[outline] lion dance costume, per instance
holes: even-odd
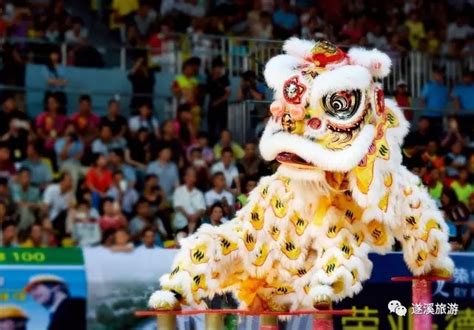
[[[392,101],[384,99],[383,91],[375,81],[389,75],[391,63],[387,55],[376,50],[352,48],[347,53],[326,41],[314,42],[293,38],[286,41],[283,47],[285,53],[269,60],[264,73],[267,84],[274,90],[275,99],[270,108],[272,114],[260,142],[261,155],[266,160],[276,160],[281,164],[274,175],[262,179],[250,195],[248,204],[238,212],[234,219],[218,227],[203,224],[195,234],[181,241],[182,247],[174,262],[172,271],[160,279],[162,288],[150,297],[149,306],[158,309],[176,309],[182,304],[197,308],[207,308],[204,299],[231,290],[243,309],[281,311],[313,308],[321,303],[340,300],[358,293],[371,274],[372,264],[368,257],[369,252],[385,253],[391,250],[395,237],[402,245],[405,262],[414,275],[449,276],[454,264],[449,257],[448,230],[441,214],[418,178],[402,166],[401,144],[409,126],[402,113]]]

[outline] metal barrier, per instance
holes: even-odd
[[[282,52],[283,41],[277,40],[269,40],[241,37],[218,36],[195,33],[187,34],[171,34],[165,37],[160,48],[147,47],[143,48],[127,47],[96,47],[104,59],[106,66],[120,67],[125,70],[131,67],[137,54],[143,54],[148,57],[151,67],[159,67],[162,71],[175,74],[180,72],[183,61],[191,56],[199,57],[202,62],[201,70],[203,74],[209,67],[213,58],[219,56],[223,58],[231,76],[237,76],[248,70],[253,70],[261,77],[266,62],[272,57]],[[467,56],[461,59],[452,58],[444,56],[433,56],[429,54],[414,51],[404,55],[390,53],[393,62],[391,75],[383,82],[386,90],[394,90],[398,81],[402,79],[406,81],[413,97],[419,97],[423,85],[430,77],[433,66],[440,66],[445,69],[447,86],[452,86],[461,79],[461,73],[463,69],[474,70],[474,56]],[[71,64],[73,46],[60,43],[63,64]],[[47,43],[43,40],[33,39],[8,39],[24,48],[27,43]]]

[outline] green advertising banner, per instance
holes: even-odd
[[[70,248],[66,249],[50,248],[34,249],[36,248],[0,248],[0,265],[83,265],[84,261],[82,251],[80,248]]]
[[[0,324],[14,324],[14,329],[38,330],[55,329],[73,329],[82,330],[86,329],[86,313],[87,283],[82,250],[77,248],[64,249],[46,248],[39,249],[29,248],[0,248]]]

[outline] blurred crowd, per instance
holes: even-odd
[[[97,18],[115,35],[116,40],[133,47],[151,47],[153,55],[157,58],[171,48],[176,40],[175,31],[191,36],[194,51],[210,49],[211,43],[202,35],[243,36],[264,39],[282,40],[294,35],[310,39],[324,38],[343,45],[357,45],[375,47],[390,53],[392,57],[401,56],[412,50],[458,59],[474,53],[474,31],[472,25],[472,3],[468,1],[430,1],[416,0],[374,1],[352,0],[323,0],[316,3],[308,0],[280,0],[238,1],[222,0],[211,1],[201,0],[164,0],[160,1],[140,0],[90,0],[90,9],[97,14]],[[82,63],[84,57],[97,57],[93,47],[88,47],[89,31],[82,18],[69,13],[63,0],[37,0],[33,1],[19,0],[0,0],[0,37],[33,38],[55,43],[64,42],[85,52],[88,56],[74,56],[72,51],[69,61]],[[45,45],[35,44],[30,56],[39,56]]]
[[[259,158],[256,140],[240,145],[233,141],[231,134],[219,120],[213,135],[197,130],[201,117],[189,103],[180,103],[176,119],[159,123],[153,114],[151,104],[145,99],[136,99],[137,108],[130,118],[122,117],[120,101],[113,99],[109,101],[107,114],[101,117],[95,115],[92,97],[82,94],[75,106],[77,110],[68,116],[64,112],[63,93],[51,91],[45,94],[44,111],[33,119],[18,109],[14,94],[4,93],[0,115],[0,201],[1,245],[26,247],[69,246],[91,246],[101,244],[115,251],[128,251],[138,244],[148,247],[174,247],[178,238],[192,233],[203,223],[218,225],[227,221],[247,202],[247,194],[256,184],[261,176],[271,173],[270,167]],[[210,107],[224,107],[227,87],[222,82],[222,95],[215,95]],[[177,97],[190,94],[177,80],[171,87]],[[204,89],[214,84],[211,78]]]
[[[105,116],[99,117],[92,95],[83,94],[76,99],[66,96],[67,85],[59,49],[21,43],[14,48],[3,43],[1,77],[3,84],[20,85],[25,61],[32,60],[45,65],[42,76],[45,85],[44,112],[34,117],[23,111],[22,95],[3,91],[1,95],[0,128],[0,246],[38,247],[102,245],[114,251],[130,251],[139,245],[145,248],[176,247],[179,238],[193,233],[203,223],[218,225],[228,221],[247,201],[248,192],[254,188],[261,176],[273,173],[276,165],[263,162],[258,153],[258,139],[268,118],[265,107],[251,109],[258,119],[252,122],[255,137],[242,145],[234,141],[227,127],[231,89],[227,65],[220,57],[214,58],[205,66],[200,57],[190,57],[183,62],[181,72],[167,88],[172,92],[175,115],[171,120],[159,121],[157,114],[163,111],[153,101],[152,95],[156,82],[152,65],[163,63],[162,52],[174,39],[172,32],[187,32],[195,37],[196,47],[208,48],[210,44],[200,43],[199,36],[205,34],[248,35],[258,38],[285,38],[291,35],[301,35],[307,38],[327,38],[342,43],[374,46],[387,51],[403,53],[413,49],[437,54],[472,54],[472,29],[463,2],[435,1],[321,1],[316,8],[311,1],[214,1],[161,1],[160,5],[150,1],[122,0],[94,0],[93,7],[107,23],[118,40],[136,46],[151,45],[156,53],[148,56],[138,53],[128,76],[134,94],[129,105],[111,97]],[[386,91],[406,110],[405,114],[414,124],[404,146],[404,161],[408,168],[421,177],[448,221],[453,249],[474,251],[474,136],[473,132],[474,88],[471,71],[464,72],[461,81],[451,89],[446,86],[443,69],[435,68],[430,81],[422,88],[423,117],[408,109],[414,105],[405,81],[399,81],[395,91]],[[0,37],[43,38],[53,42],[66,41],[76,51],[95,53],[88,45],[88,31],[81,19],[68,14],[62,0],[0,1]],[[237,90],[237,100],[265,101],[266,88],[253,71],[242,73]],[[458,112],[447,119],[444,110],[451,107]],[[90,59],[95,57],[80,56],[71,60]]]

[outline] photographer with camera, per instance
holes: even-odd
[[[239,101],[254,100],[259,101],[265,99],[265,93],[264,86],[257,82],[257,77],[254,71],[249,70],[243,73],[237,96]]]

